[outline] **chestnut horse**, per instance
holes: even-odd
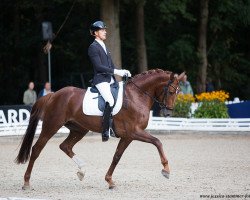
[[[88,116],[83,114],[82,107],[83,100],[86,90],[73,87],[66,87],[52,94],[49,94],[39,99],[34,105],[32,109],[28,127],[24,136],[19,153],[16,159],[17,164],[24,163],[30,158],[28,166],[24,176],[24,184],[23,189],[29,189],[31,172],[35,161],[50,138],[63,126],[67,127],[70,131],[69,135],[60,145],[60,149],[66,153],[71,158],[75,161],[79,168],[83,167],[83,163],[75,154],[72,150],[73,146],[85,136],[90,131],[102,133],[102,117],[98,116]],[[144,131],[148,124],[150,110],[154,102],[158,102],[163,109],[165,114],[169,115],[172,111],[179,88],[179,80],[184,76],[184,72],[180,75],[175,75],[171,72],[155,69],[157,70],[150,70],[135,76],[127,81],[122,107],[118,114],[113,117],[115,131],[117,136],[121,138],[118,145],[111,164],[106,174],[105,179],[108,183],[110,189],[115,187],[112,177],[115,168],[128,145],[134,140],[151,143],[157,147],[163,167],[162,173],[165,177],[169,178],[170,171],[168,161],[163,150],[162,143],[155,137]],[[36,143],[32,148],[32,152],[30,157],[31,146],[39,119],[43,121],[41,133]],[[83,174],[81,174],[83,179]]]

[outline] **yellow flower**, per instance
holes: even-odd
[[[188,94],[179,94],[177,97],[177,101],[184,102],[194,102],[195,100],[196,99],[192,96],[194,95]]]
[[[212,101],[217,100],[222,102],[226,101],[229,97],[229,93],[226,92],[222,90],[218,91],[208,92],[206,92],[196,95],[195,96],[198,102],[199,101]]]

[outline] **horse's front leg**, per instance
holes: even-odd
[[[170,171],[168,161],[164,152],[162,143],[161,142],[158,138],[154,137],[145,131],[144,130],[140,130],[133,134],[133,139],[136,140],[144,142],[150,143],[156,146],[158,150],[160,157],[162,165],[163,165],[162,174],[164,177],[169,178]]]
[[[115,185],[112,179],[112,175],[116,166],[118,163],[121,157],[125,150],[131,142],[132,140],[125,138],[121,138],[118,144],[116,151],[114,155],[113,160],[111,164],[107,173],[106,174],[105,179],[108,183],[109,185],[109,189],[113,189],[115,186]]]

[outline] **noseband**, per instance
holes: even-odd
[[[173,110],[173,108],[169,108],[168,106],[164,104],[166,97],[167,99],[168,94],[173,95],[173,94],[177,94],[180,89],[178,86],[173,85],[173,81],[169,81],[167,85],[165,86],[164,87],[160,94],[156,97],[151,96],[149,93],[143,90],[131,80],[130,79],[131,84],[132,82],[134,86],[135,85],[138,90],[139,90],[144,94],[150,97],[154,102],[158,103],[161,109],[166,108],[168,110]],[[169,89],[169,87],[171,87],[175,89],[175,91],[174,92],[170,92]],[[163,97],[161,101],[158,100],[158,99],[163,93]]]

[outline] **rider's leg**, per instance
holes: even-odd
[[[110,107],[110,106],[108,102],[106,102],[105,108],[103,116],[103,122],[102,126],[103,124],[102,140],[103,142],[108,140],[110,136],[110,129],[111,119],[112,115],[111,117],[112,109],[114,108]]]
[[[109,138],[109,131],[110,127],[111,115],[113,109],[114,103],[114,99],[110,90],[110,83],[104,82],[96,85],[97,88],[104,99],[106,103],[104,112],[103,117],[103,126],[102,139],[103,141],[107,141]]]
[[[114,105],[114,99],[111,92],[110,87],[110,83],[107,82],[104,82],[97,84],[96,87],[104,99],[106,103],[107,101],[112,108]]]

